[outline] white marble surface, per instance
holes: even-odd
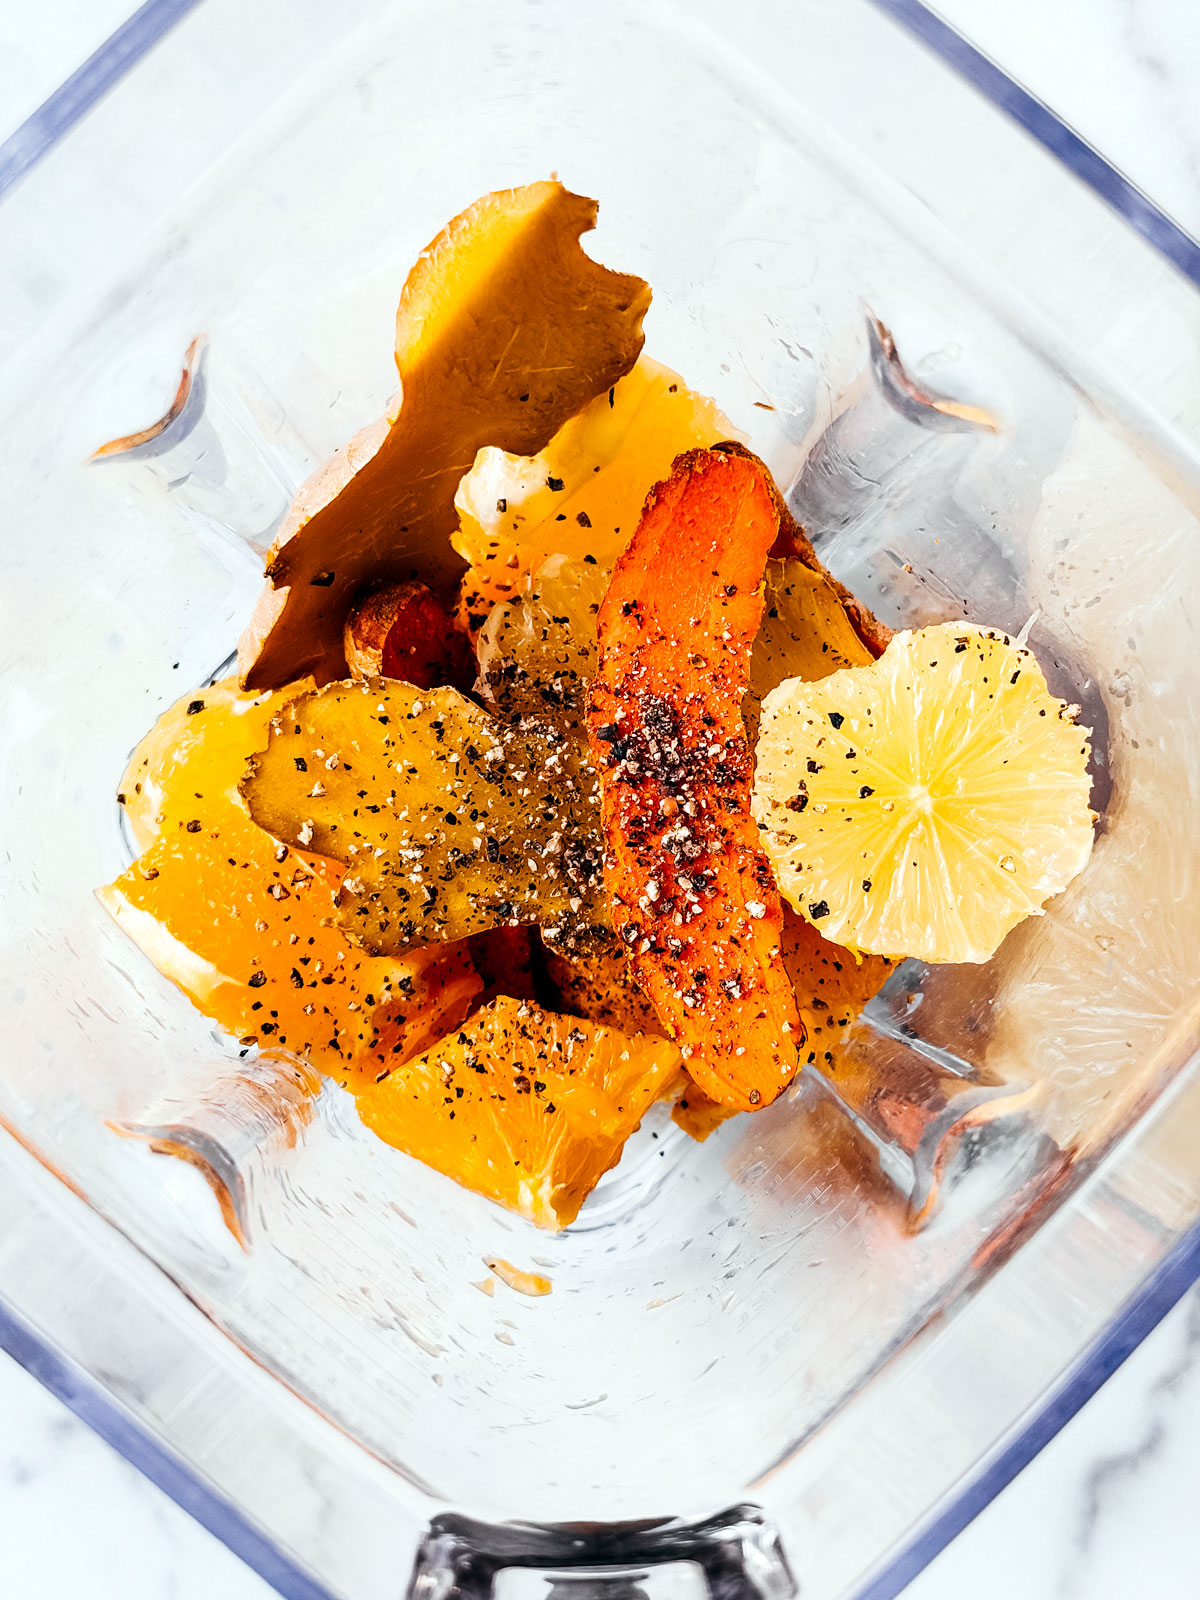
[[[905,1590],[905,1600],[1163,1600],[1195,1600],[1200,1588],[1200,1286],[1186,1297],[1108,1383],[1010,1486]],[[0,1594],[11,1600],[272,1600],[273,1591],[5,1356],[0,1357]]]
[[[908,1589],[905,1600],[1142,1600],[1194,1600],[1200,1590],[1200,1295],[1194,1290],[1051,1445]],[[8,1600],[268,1600],[268,1587],[93,1435],[13,1363],[0,1355],[0,1593]],[[1200,234],[1200,10],[1193,0],[942,0],[941,12],[1068,119],[1184,225]],[[5,0],[0,7],[0,139],[100,42],[131,5],[129,0]]]
[[[6,1600],[276,1600],[272,1589],[81,1422],[6,1355],[0,1353],[0,1592]]]
[[[1200,1476],[1200,1288],[1193,1289],[1088,1404],[988,1508],[905,1590],[905,1600],[1118,1600],[1194,1600],[1200,1593],[1200,1518],[1196,1516]]]
[[[1056,111],[1191,233],[1200,238],[1200,9],[1195,0],[953,0],[934,0],[934,9]]]

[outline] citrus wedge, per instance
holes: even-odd
[[[134,864],[97,894],[102,904],[162,973],[178,985],[199,1010],[244,1043],[288,1049],[341,1080],[360,1072],[369,1077],[433,1042],[462,1018],[482,985],[464,949],[441,946],[394,958],[372,956],[352,946],[332,923],[344,869],[303,851],[280,845],[252,821],[237,789],[249,755],[266,741],[269,722],[288,699],[288,691],[256,695],[239,691],[231,678],[186,695],[158,721],[132,755],[120,793],[140,856]]]
[[[570,1224],[602,1175],[619,1159],[624,1143],[679,1066],[679,1051],[664,1039],[627,1035],[500,996],[437,1046],[356,1093],[361,1118],[380,1138],[491,1200],[517,1211],[542,1228],[557,1229]]]
[[[1014,924],[1042,909],[1085,865],[1093,843],[1087,732],[1074,723],[1075,710],[1050,695],[1035,657],[1000,631],[950,622],[896,635],[877,663],[840,671],[816,682],[788,680],[766,696],[757,751],[754,811],[783,895],[829,939],[865,951],[942,962],[986,962]]]

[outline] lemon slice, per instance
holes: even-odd
[[[783,895],[828,938],[863,951],[942,962],[988,961],[1010,929],[1067,886],[1088,860],[1093,840],[1087,733],[1073,722],[1076,711],[1051,695],[1035,657],[1000,631],[951,622],[897,635],[877,662],[837,672],[819,681],[787,680],[766,696],[757,750],[754,813]]]

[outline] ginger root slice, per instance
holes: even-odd
[[[480,448],[491,444],[522,455],[534,455],[575,412],[630,370],[640,353],[650,292],[643,279],[610,271],[588,258],[578,240],[595,223],[597,203],[548,181],[487,195],[463,212],[423,251],[404,286],[398,310],[395,351],[401,395],[390,415],[364,430],[303,486],[272,548],[265,571],[269,581],[238,647],[243,687],[273,688],[310,674],[321,684],[347,675],[342,629],[353,596],[365,584],[418,578],[448,595],[465,568],[449,542],[457,526],[454,494]]]
[[[590,846],[592,805],[565,779],[557,745],[508,726],[451,687],[422,691],[397,679],[336,682],[290,700],[272,720],[265,747],[249,763],[240,788],[252,819],[276,840],[340,862],[347,869],[337,901],[336,923],[352,943],[375,954],[401,955],[436,942],[456,942],[494,927],[527,923],[564,924],[592,897],[603,900],[599,837]]]
[[[761,583],[767,556],[790,519],[764,465],[739,445],[724,445],[679,456],[669,478],[652,489],[631,546],[619,560],[599,615],[600,664],[592,689],[589,729],[593,760],[601,776],[607,882],[617,934],[630,954],[635,979],[682,1050],[686,1071],[708,1097],[739,1110],[751,1110],[773,1101],[793,1078],[805,1036],[781,954],[782,905],[750,811],[751,757],[741,716],[753,644],[763,609]]]

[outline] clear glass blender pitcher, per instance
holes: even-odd
[[[6,1044],[0,1074],[0,1335],[289,1594],[376,1598],[572,1584],[825,1597],[891,1593],[1192,1272],[1200,1197],[1195,1060],[1200,972],[1198,456],[1200,449],[1200,315],[1188,242],[1146,211],[1177,264],[878,9],[866,4],[635,5],[268,3],[253,12],[206,0],[0,200],[0,447],[10,508],[4,552]],[[571,1230],[547,1237],[372,1139],[338,1090],[293,1094],[285,1064],[239,1056],[125,940],[91,897],[127,860],[113,795],[127,752],[161,709],[222,666],[261,581],[261,551],[298,481],[387,402],[394,303],[409,262],[445,220],[483,191],[554,172],[602,205],[589,251],[654,285],[647,349],[717,400],[767,460],[833,569],[893,625],[964,615],[1031,633],[1053,681],[1095,728],[1101,836],[1086,874],[983,969],[901,969],[861,1022],[853,1045],[877,1094],[807,1073],[789,1099],[696,1145],[654,1115]],[[495,1256],[550,1277],[548,1297],[478,1289]],[[145,428],[180,385],[177,408],[152,443],[89,467],[98,443]],[[996,426],[948,431],[913,392],[984,410]],[[875,322],[894,338],[903,387]]]

